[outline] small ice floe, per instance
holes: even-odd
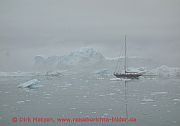
[[[32,100],[27,99],[26,101],[28,102]]]
[[[43,95],[47,96],[50,96],[52,94],[47,94],[49,93]]]
[[[65,84],[66,87],[72,86],[72,84],[70,83]]]
[[[26,102],[24,101],[18,101],[15,103],[20,104]]]
[[[78,108],[73,107],[71,108],[69,109],[71,110],[76,110]]]
[[[100,117],[104,118],[108,116],[110,114],[106,113],[105,113]]]
[[[161,95],[168,94],[168,92],[152,92],[151,95]]]
[[[110,109],[109,107],[108,111],[112,111],[111,107]]]
[[[91,116],[87,115],[85,117],[87,118]]]
[[[64,84],[66,85],[59,86],[57,87],[63,88],[67,88],[73,85],[69,83]]]
[[[145,102],[154,102],[155,100],[148,98],[144,98],[140,101]]]
[[[105,113],[102,115],[107,116],[108,116],[108,113]]]
[[[110,93],[106,95],[112,96],[116,94],[114,93]]]
[[[17,87],[20,88],[31,88],[29,89],[33,88],[37,88],[41,85],[38,85],[38,84],[40,81],[36,79],[32,79],[32,80],[26,82],[18,85]]]
[[[180,99],[173,99],[173,101],[180,101]]]
[[[98,112],[92,112],[90,113],[96,114]]]
[[[87,96],[83,96],[83,98],[87,98]]]
[[[143,105],[147,104],[144,102],[139,103],[142,105]]]
[[[99,95],[100,97],[104,97],[106,95]]]
[[[153,105],[153,107],[156,107],[158,105]]]

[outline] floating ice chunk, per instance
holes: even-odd
[[[145,104],[147,104],[143,102],[139,104],[143,105]]]
[[[18,101],[15,103],[19,104],[24,103],[24,101]]]
[[[72,84],[70,83],[65,84],[66,87],[72,86]]]
[[[147,98],[145,98],[141,101],[144,102],[154,102],[155,100]]]
[[[104,97],[106,95],[99,95],[100,97]]]
[[[69,109],[73,110],[76,110],[78,108],[73,107]]]
[[[110,93],[108,94],[107,95],[111,96],[116,94],[114,93]]]
[[[46,96],[50,96],[52,94],[45,94]]]
[[[104,113],[103,115],[104,117],[110,115],[108,113]]]
[[[151,95],[160,95],[167,94],[169,92],[152,92]]]
[[[180,101],[180,99],[173,99],[173,101]]]
[[[31,79],[33,80],[28,81],[17,86],[17,87],[22,88],[34,88],[35,86],[35,89],[37,85],[40,81],[36,79]]]

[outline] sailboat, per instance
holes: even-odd
[[[126,34],[125,37],[125,41],[124,39],[125,45],[125,50],[124,48],[125,53],[124,51],[125,54],[124,59],[124,72],[118,73],[119,72],[114,72],[114,74],[112,74],[118,78],[123,78],[138,79],[140,75],[141,77],[142,75],[142,73],[134,72],[127,71],[127,55],[126,57],[127,53],[126,38]]]

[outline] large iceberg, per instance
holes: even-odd
[[[35,62],[35,67],[39,69],[44,69],[46,68],[50,70],[56,69],[60,67],[61,69],[63,65],[64,66],[69,66],[86,65],[93,64],[103,61],[101,60],[105,60],[104,56],[99,52],[97,51],[93,48],[87,47],[83,47],[78,50],[74,51],[67,55],[59,56],[51,56],[47,58],[45,58],[41,56],[37,56],[34,58]]]
[[[59,72],[53,73],[52,72],[48,73],[47,72],[48,71],[54,71],[66,69],[72,72],[78,72],[76,73],[82,72],[86,72],[95,73],[99,75],[108,75],[113,73],[115,68],[117,64],[117,61],[120,65],[118,69],[123,70],[124,66],[124,57],[110,58],[106,58],[99,52],[93,48],[88,47],[84,47],[70,53],[66,55],[58,56],[52,56],[45,58],[42,56],[37,56],[34,58],[35,62],[35,70],[39,70],[42,72],[47,73],[46,75],[60,75]],[[170,76],[174,76],[179,77],[180,75],[180,69],[178,68],[173,67],[169,67],[165,65],[159,66],[161,65],[152,60],[147,58],[137,57],[128,57],[128,62],[127,66],[131,66],[132,67],[128,67],[128,71],[142,73],[143,75],[147,75],[166,76],[164,77]],[[106,69],[103,68],[108,68]]]

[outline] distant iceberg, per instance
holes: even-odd
[[[156,68],[148,71],[147,74],[152,74],[156,75],[160,77],[180,77],[180,68],[174,67],[169,67],[165,65],[163,65],[161,66]]]
[[[37,56],[34,58],[35,64],[34,64],[36,68],[44,69],[46,68],[52,70],[56,69],[63,66],[68,66],[85,65],[94,64],[99,62],[103,60],[105,60],[104,56],[99,52],[94,49],[94,48],[87,47],[83,47],[78,50],[74,51],[67,55],[59,56],[51,56],[47,58],[45,58],[41,56]]]
[[[28,76],[43,76],[47,74],[43,72],[24,72],[18,71],[16,72],[0,72],[0,76],[5,77],[14,77],[17,76],[15,77]]]
[[[17,87],[20,88],[31,88],[38,87],[38,84],[40,81],[36,79],[32,79],[32,80],[26,82],[18,85]]]
[[[24,72],[18,71],[16,72],[0,72],[0,76],[35,76],[33,75],[37,74],[39,73],[29,72]]]

